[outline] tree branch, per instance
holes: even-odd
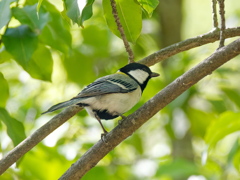
[[[116,24],[121,36],[126,50],[128,54],[129,59],[129,63],[133,63],[134,61],[134,55],[132,50],[127,40],[126,36],[124,32],[124,30],[121,24],[120,19],[118,15],[116,4],[115,0],[110,0],[112,9],[112,13],[114,17]]]
[[[218,29],[218,25],[217,14],[216,8],[217,0],[212,0],[212,7],[213,21],[213,27],[216,29]]]
[[[57,115],[52,118],[52,119],[37,130],[35,132],[20,143],[4,157],[0,160],[0,175],[4,172],[13,164],[25,154],[40,142],[47,136],[56,129],[81,110],[83,109],[78,106],[73,106],[67,108],[63,111]]]
[[[136,111],[132,114],[127,117],[121,124],[114,128],[111,132],[107,134],[105,138],[106,143],[101,140],[99,141],[82,156],[77,162],[72,165],[60,179],[61,180],[75,180],[79,179],[92,168],[106,155],[115,147],[132,134],[153,116],[168,104],[193,85],[206,76],[211,74],[215,70],[222,65],[239,54],[240,54],[240,39],[238,39],[227,46],[226,46],[216,51],[209,57],[199,64],[185,73],[170,84],[152,98]]]
[[[225,23],[225,9],[224,11],[225,7],[224,0],[218,0],[219,6],[219,12],[221,19],[221,26],[220,30],[221,28],[220,35],[220,39],[219,48],[223,47],[224,46],[225,36],[225,28],[226,30]]]
[[[212,43],[220,39],[220,32],[218,29],[214,29],[214,30],[208,33],[191,38],[172,45],[162,49],[150,55],[139,61],[137,62],[144,64],[148,66],[151,66],[155,64],[172,56],[184,51],[210,43]],[[229,28],[225,30],[225,38],[229,38],[237,36],[240,36],[240,27],[235,27],[237,28]]]
[[[44,139],[48,135],[61,125],[81,110],[79,107],[70,107],[65,109],[65,110],[54,117],[47,123],[40,128],[30,136],[23,141],[0,160],[0,175],[26,153]],[[167,58],[176,54],[190,49],[196,47],[219,40],[219,31],[215,30],[212,32],[192,38],[186,40],[172,45],[165,48],[139,61],[139,63],[145,64],[149,66],[153,65]],[[226,29],[225,34],[225,38],[233,37],[236,36],[240,36],[240,27],[232,28]]]

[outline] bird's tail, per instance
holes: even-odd
[[[57,105],[54,105],[51,107],[46,111],[41,114],[43,114],[55,111],[59,109],[63,109],[62,108],[70,106],[76,104],[81,100],[79,99],[70,99],[70,100],[56,104]]]

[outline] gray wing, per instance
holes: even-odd
[[[131,78],[125,75],[121,74],[115,74],[113,75],[109,75],[98,79],[89,85],[85,88],[75,97],[73,99],[77,98],[88,97],[96,96],[105,94],[114,93],[127,93],[133,91],[137,89],[139,85]]]

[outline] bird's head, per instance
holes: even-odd
[[[143,91],[146,86],[148,82],[152,77],[156,77],[160,75],[157,73],[152,72],[148,66],[142,64],[136,63],[131,63],[125,66],[118,70],[121,72],[126,74],[135,80],[140,86],[142,90]]]

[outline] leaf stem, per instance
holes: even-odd
[[[132,50],[127,40],[126,36],[124,32],[124,30],[121,24],[120,19],[118,15],[116,4],[115,0],[109,0],[111,1],[112,13],[114,17],[116,24],[121,36],[124,43],[125,48],[128,54],[129,59],[129,63],[133,63],[134,61],[134,55]]]

